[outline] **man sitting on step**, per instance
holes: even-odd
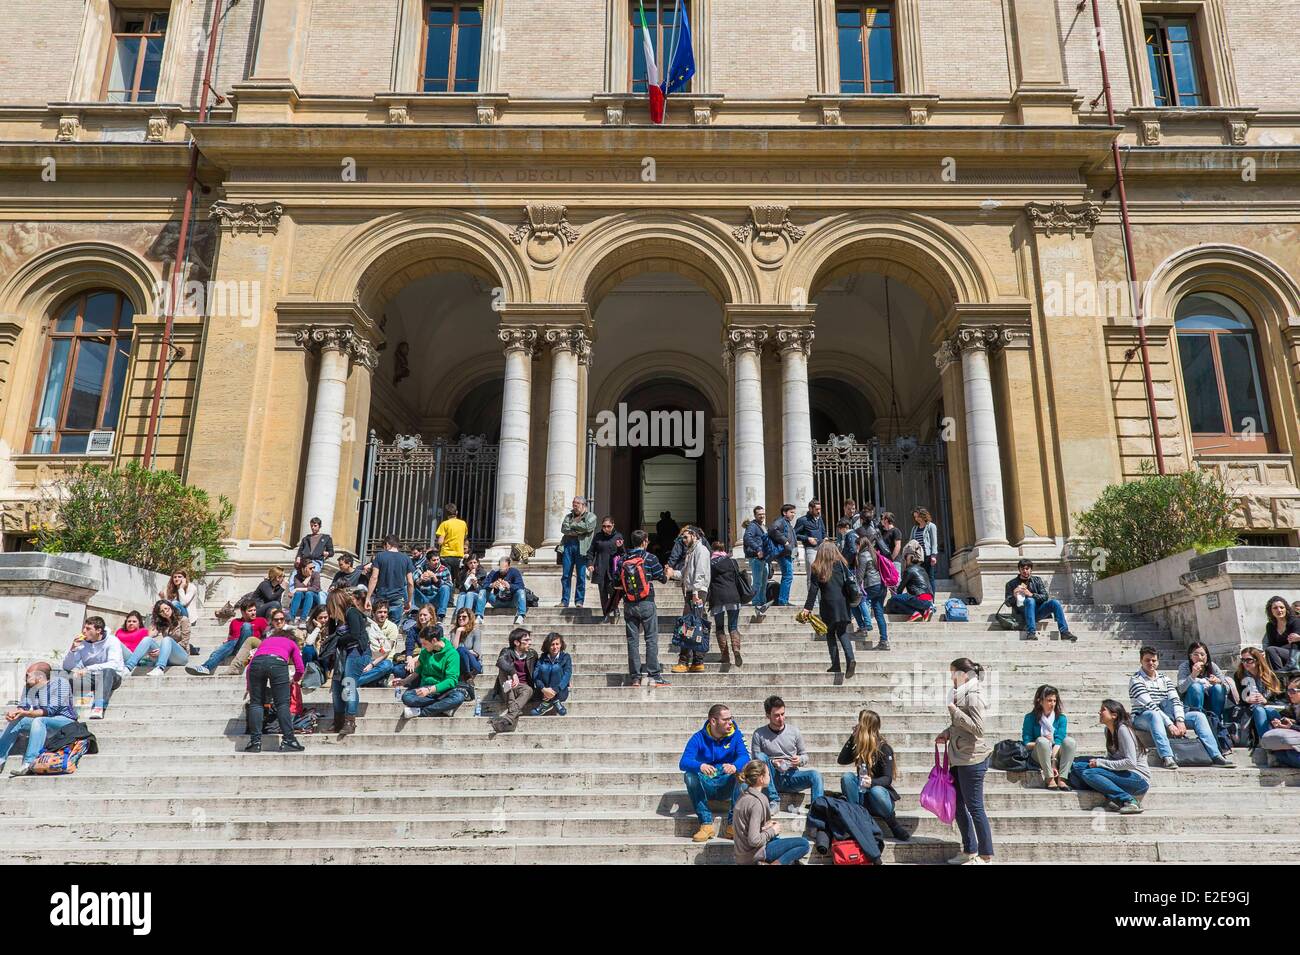
[[[460,657],[455,647],[445,638],[441,625],[436,623],[421,630],[418,637],[420,653],[411,673],[404,682],[408,689],[401,696],[404,719],[426,716],[454,716],[457,708],[467,699],[467,692],[460,684]]]
[[[1016,616],[1024,621],[1026,640],[1037,640],[1038,618],[1049,613],[1054,615],[1062,640],[1074,642],[1078,638],[1071,633],[1060,601],[1050,597],[1046,586],[1041,577],[1033,575],[1033,562],[1023,558],[1017,563],[1018,575],[1005,584],[1005,603],[1010,604]]]
[[[710,708],[705,724],[687,742],[678,766],[683,773],[688,795],[700,823],[699,828],[692,838],[695,843],[705,843],[716,835],[709,800],[727,800],[729,805],[724,838],[733,838],[732,820],[735,804],[742,790],[736,774],[750,759],[742,734],[727,705],[717,704]]]
[[[496,689],[505,706],[505,711],[490,723],[494,732],[501,733],[513,731],[524,712],[541,702],[541,693],[535,688],[534,673],[538,658],[537,652],[532,648],[530,631],[521,627],[512,630],[509,636],[509,646],[501,651],[497,661],[497,678]]]
[[[213,674],[218,666],[237,654],[244,642],[252,638],[261,639],[270,625],[267,619],[257,615],[257,602],[248,597],[239,606],[237,616],[230,621],[228,639],[217,647],[203,664],[191,664],[186,667],[186,672],[192,675],[208,676]]]
[[[480,596],[489,607],[514,606],[516,613],[513,623],[517,627],[524,622],[527,612],[526,590],[524,580],[519,570],[511,566],[511,558],[501,557],[497,569],[487,576],[480,591]]]
[[[1165,769],[1174,770],[1179,768],[1168,737],[1183,738],[1190,726],[1215,765],[1225,767],[1233,765],[1220,753],[1214,733],[1204,713],[1198,710],[1185,711],[1174,682],[1168,677],[1158,672],[1158,652],[1150,646],[1143,646],[1140,651],[1141,668],[1131,678],[1129,688],[1134,726],[1150,734]]]
[[[753,757],[769,765],[768,801],[772,815],[779,811],[779,792],[792,793],[809,789],[813,801],[824,796],[824,783],[820,772],[808,769],[809,757],[801,732],[786,721],[786,706],[781,697],[774,695],[764,700],[764,709],[769,722],[755,730],[751,738],[750,747]]]

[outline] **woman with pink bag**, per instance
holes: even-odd
[[[949,665],[954,691],[948,706],[951,725],[935,738],[936,745],[946,744],[948,761],[956,794],[956,820],[962,839],[962,852],[946,861],[950,864],[990,864],[994,861],[991,830],[983,799],[984,778],[988,769],[991,749],[984,739],[984,720],[985,704],[981,695],[979,679],[984,668],[967,658],[958,658]]]

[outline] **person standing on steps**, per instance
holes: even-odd
[[[1027,559],[1022,559],[1017,563],[1018,575],[1007,581],[1004,590],[1005,602],[1012,606],[1014,614],[1024,622],[1024,635],[1026,640],[1038,640],[1037,629],[1039,617],[1049,613],[1054,616],[1062,640],[1073,642],[1078,638],[1071,633],[1060,601],[1051,597],[1042,578],[1033,574],[1033,562]]]
[[[806,855],[810,847],[807,839],[800,837],[780,838],[781,827],[779,822],[771,818],[772,813],[765,794],[771,786],[771,765],[763,760],[753,759],[740,770],[738,786],[744,789],[734,805],[733,846],[735,860],[738,865],[793,865]]]
[[[853,529],[852,522],[847,518],[842,518],[837,522],[835,539],[850,570],[857,579],[859,586],[864,583],[858,565],[858,548],[860,537],[859,531]],[[850,607],[851,616],[856,627],[855,633],[871,632],[872,626],[869,614],[869,603],[865,599]]]
[[[650,686],[665,687],[671,685],[663,677],[658,655],[658,626],[654,582],[667,582],[666,572],[657,557],[647,549],[648,534],[639,528],[631,533],[630,547],[620,563],[618,584],[624,604],[624,621],[627,646],[629,675],[626,687]],[[642,664],[639,648],[644,637],[646,657]]]
[[[685,556],[680,573],[669,570],[670,579],[675,576],[681,580],[684,603],[684,613],[694,613],[702,616],[711,581],[710,552],[697,527],[687,526],[680,535],[685,549]],[[679,654],[678,663],[671,668],[674,673],[705,672],[703,653],[688,649],[682,649]],[[725,636],[719,636],[719,641],[725,640]]]
[[[620,595],[617,585],[616,566],[624,551],[624,539],[622,533],[617,531],[613,517],[607,516],[602,519],[599,530],[593,536],[588,556],[591,568],[591,581],[597,585],[600,594],[602,623],[607,623],[615,619]]]
[[[876,651],[890,651],[885,603],[887,592],[877,564],[877,554],[882,552],[883,545],[878,529],[868,524],[864,524],[858,535],[858,549],[855,559],[858,577],[863,590],[863,597],[860,606],[869,609],[879,627],[880,639],[875,647]],[[869,622],[865,630],[871,630]]]
[[[11,772],[11,776],[23,776],[29,774],[38,757],[43,753],[48,733],[78,721],[71,684],[62,674],[54,675],[49,663],[41,661],[30,664],[25,671],[23,695],[17,704],[7,707],[4,714],[3,731],[0,735],[0,769],[2,769],[15,741],[24,733],[29,737],[21,765]]]
[[[734,655],[734,664],[740,668],[743,664],[741,653],[741,640],[738,628],[741,602],[741,580],[746,574],[737,560],[731,557],[722,541],[713,541],[710,557],[710,582],[707,589],[709,608],[714,620],[713,630],[719,646],[722,665],[728,665]],[[729,640],[731,655],[727,652]]]
[[[954,690],[947,707],[951,725],[935,738],[936,744],[946,746],[957,798],[956,818],[962,841],[962,852],[948,860],[949,864],[989,864],[993,862],[994,851],[991,829],[984,803],[984,783],[992,750],[984,738],[986,706],[980,688],[983,667],[964,657],[951,661],[950,670]]]
[[[334,544],[330,535],[322,532],[322,523],[320,517],[312,517],[309,522],[310,531],[300,541],[296,557],[303,561],[309,561],[314,567],[317,574],[321,572],[326,561],[335,554]]]
[[[859,712],[857,725],[842,748],[837,759],[838,765],[855,767],[853,771],[841,775],[841,792],[846,800],[865,807],[871,815],[883,821],[897,840],[908,841],[911,835],[898,821],[895,810],[899,795],[893,786],[896,764],[894,750],[882,735],[880,715],[874,710],[864,709]]]
[[[418,657],[407,665],[411,672],[402,683],[406,688],[400,699],[403,706],[403,718],[442,716],[451,717],[468,696],[461,680],[461,655],[445,637],[441,625],[436,623],[421,629],[417,637],[420,649]]]
[[[810,801],[814,801],[824,795],[824,783],[820,772],[808,769],[809,755],[803,738],[799,730],[787,721],[785,704],[781,697],[772,695],[763,702],[768,722],[755,730],[751,737],[750,748],[753,758],[767,764],[770,771],[765,793],[773,815],[779,811],[779,794],[800,792],[806,789],[811,791]]]
[[[830,673],[840,673],[840,651],[842,647],[846,661],[845,678],[853,678],[856,666],[853,644],[847,633],[850,617],[849,603],[856,584],[840,550],[833,540],[823,540],[809,568],[809,590],[804,607],[796,617],[801,622],[808,622],[814,604],[820,600],[820,617],[827,626],[826,638],[831,660]]]
[[[1150,771],[1135,734],[1129,714],[1121,703],[1110,698],[1102,702],[1098,717],[1099,723],[1105,728],[1107,759],[1082,757],[1073,761],[1068,781],[1070,787],[1079,790],[1091,789],[1106,797],[1105,809],[1125,814],[1138,814],[1144,810],[1136,800],[1149,790]]]
[[[662,511],[655,527],[656,538],[655,543],[656,556],[662,560],[666,560],[669,553],[679,535],[680,528],[678,524],[672,517],[670,511]]]
[[[331,594],[327,605],[334,628],[336,655],[332,680],[333,731],[341,736],[355,732],[359,701],[358,681],[371,659],[368,624],[364,609],[368,601],[367,587],[359,586],[350,594],[340,591]]]
[[[780,517],[772,523],[768,531],[768,536],[771,543],[771,551],[776,559],[781,576],[778,594],[774,606],[789,606],[794,572],[794,556],[797,545],[795,533],[795,505],[786,503],[782,505]]]
[[[760,619],[767,613],[767,586],[768,576],[769,542],[768,531],[765,525],[766,513],[763,505],[758,505],[753,508],[753,517],[746,525],[742,540],[743,553],[748,561],[754,592],[751,604]]]
[[[1208,713],[1218,719],[1222,719],[1228,699],[1238,702],[1238,692],[1236,686],[1210,658],[1207,646],[1200,642],[1194,642],[1189,646],[1186,659],[1180,664],[1177,680],[1177,688],[1186,710],[1196,710]]]
[[[1169,737],[1181,738],[1185,736],[1189,725],[1215,765],[1227,767],[1232,765],[1221,755],[1207,718],[1199,711],[1185,712],[1174,682],[1158,672],[1158,652],[1150,646],[1143,646],[1139,652],[1141,667],[1130,680],[1129,694],[1133,709],[1133,724],[1149,733],[1166,770],[1175,770],[1180,767],[1174,757]]]
[[[798,543],[803,549],[805,567],[807,573],[813,564],[820,546],[828,537],[825,521],[822,515],[822,506],[820,501],[813,499],[808,502],[807,512],[795,522],[794,532]],[[813,583],[810,576],[808,583],[809,593],[814,593]]]
[[[1053,686],[1044,684],[1035,693],[1032,711],[1025,715],[1022,725],[1022,742],[1030,752],[1040,768],[1045,787],[1052,790],[1069,791],[1066,779],[1070,772],[1077,747],[1076,741],[1067,734],[1068,721],[1061,704],[1059,691]]]
[[[457,505],[453,503],[447,503],[443,510],[444,518],[435,530],[435,540],[434,545],[442,562],[450,571],[454,580],[467,553],[468,524],[459,517]]]
[[[410,613],[414,605],[414,565],[410,556],[400,551],[400,542],[395,535],[389,534],[383,539],[384,549],[375,556],[369,576],[365,604],[371,606],[375,597],[389,605],[391,620],[400,627],[404,613]]]
[[[936,572],[938,558],[939,542],[937,525],[933,522],[930,512],[925,507],[917,507],[912,513],[914,524],[911,534],[911,540],[915,541],[920,545],[922,552],[922,563],[926,570],[928,575],[933,576]]]
[[[512,630],[509,636],[509,645],[498,655],[496,689],[505,706],[505,711],[490,723],[495,733],[513,732],[523,714],[534,706],[542,695],[536,687],[535,670],[539,657],[531,645],[531,632],[521,627]]]
[[[584,606],[585,598],[588,558],[591,545],[597,526],[596,516],[589,511],[585,498],[575,497],[572,502],[570,512],[563,518],[561,530],[561,548],[562,571],[560,608],[569,608],[572,578],[576,576],[576,582],[573,586],[572,596],[577,609]]]
[[[716,835],[711,809],[708,804],[710,800],[727,800],[730,804],[724,838],[733,838],[732,822],[735,806],[740,794],[737,776],[738,769],[750,761],[743,736],[733,718],[729,706],[716,704],[710,708],[705,724],[687,742],[678,766],[683,773],[688,795],[700,824],[692,840],[697,843],[707,842]]]
[[[881,535],[887,558],[894,562],[901,576],[903,568],[901,554],[903,543],[903,533],[896,525],[894,516],[892,512],[884,512],[880,518]]]
[[[280,725],[281,737],[280,752],[303,751],[305,747],[295,738],[291,708],[291,684],[301,682],[305,669],[299,644],[290,631],[278,630],[265,636],[253,654],[248,666],[246,681],[249,696],[248,713],[249,743],[244,747],[244,752],[261,752],[265,713],[264,704],[269,694],[274,701],[276,717]],[[283,624],[284,610],[276,611]],[[294,673],[290,676],[290,663]]]

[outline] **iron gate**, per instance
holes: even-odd
[[[815,495],[822,503],[829,530],[840,515],[840,501],[851,499],[860,504],[876,499],[872,482],[872,445],[856,442],[854,434],[842,435],[831,434],[827,443],[813,443],[813,459]],[[806,502],[793,502],[801,511]]]
[[[377,553],[388,533],[397,536],[405,548],[417,543],[431,545],[446,502],[454,502],[469,527],[468,549],[480,554],[493,542],[495,530],[495,500],[498,445],[489,443],[484,435],[464,436],[454,443],[439,438],[430,446],[418,435],[398,435],[392,442],[381,442],[372,430],[368,443],[365,486],[362,493],[359,538],[367,555]]]

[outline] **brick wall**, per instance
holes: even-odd
[[[517,96],[587,96],[604,90],[607,28],[606,0],[566,0],[562,3],[519,3],[506,0],[501,7],[500,31],[505,44],[500,50],[500,89]],[[621,18],[615,26],[619,29],[628,29]]]
[[[36,2],[0,1],[0,105],[29,105],[64,100],[68,97],[83,15],[84,0],[42,0]]]
[[[1243,105],[1255,105],[1265,109],[1294,111],[1300,101],[1300,29],[1300,0],[1231,0],[1227,7],[1229,41],[1240,99]]]
[[[1006,32],[1002,0],[920,0],[920,21],[927,92],[950,96],[1007,96],[1011,90]]]
[[[399,3],[395,0],[313,0],[310,17],[307,51],[303,80],[303,93],[361,96],[366,97],[390,88]]]
[[[712,7],[714,42],[711,50],[713,91],[736,97],[778,97],[801,98],[817,91],[817,70],[816,27],[813,4],[802,0],[768,0],[760,5],[741,0],[714,0]]]

